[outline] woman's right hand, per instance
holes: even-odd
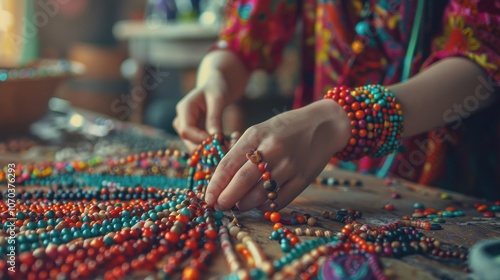
[[[239,58],[231,52],[220,50],[218,51],[213,51],[207,54],[200,65],[195,88],[190,92],[177,104],[176,109],[177,115],[173,122],[173,126],[179,135],[184,141],[189,150],[192,151],[205,139],[210,135],[220,132],[223,132],[222,127],[222,114],[225,107],[230,103],[241,97],[244,93],[250,74],[248,70]]]

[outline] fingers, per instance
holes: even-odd
[[[205,196],[205,201],[209,204],[215,204],[218,200],[219,196],[244,164],[247,160],[246,156],[245,156],[248,151],[257,147],[256,143],[251,141],[246,141],[243,139],[253,139],[247,135],[249,135],[249,131],[247,130],[242,137],[226,155],[220,162],[215,171],[208,185]],[[243,183],[251,186],[238,186],[248,190],[255,184],[256,180]],[[253,177],[253,174],[244,173],[242,176]],[[225,206],[229,205],[227,202],[221,201]],[[228,206],[231,207],[235,204]]]
[[[238,171],[227,186],[220,194],[217,200],[217,206],[223,209],[229,209],[233,206],[248,192],[254,187],[255,183],[259,180],[262,175],[262,172],[258,170],[258,169],[253,162],[247,160],[245,163]]]
[[[241,200],[238,201],[237,206],[240,210],[246,211],[251,209],[256,208],[264,204],[268,199],[268,192],[264,188],[263,182],[261,181],[255,184],[251,190],[241,196]],[[272,178],[277,184],[280,189],[280,185],[285,185],[288,180],[289,182],[292,172],[292,171],[288,164],[284,163],[285,164],[280,164],[274,168],[271,165],[269,170],[272,176]],[[259,171],[261,176],[263,173]],[[255,170],[258,168],[254,166]],[[278,192],[278,199],[279,197],[279,190]]]
[[[212,135],[216,133],[222,132],[222,115],[224,107],[224,101],[221,94],[212,93],[207,95],[206,102],[207,110],[205,127],[208,133]]]
[[[183,115],[182,117],[178,115],[173,121],[173,125],[178,134],[180,138],[184,140],[189,149],[191,150],[197,146],[196,143],[200,143],[210,135],[208,133],[196,127],[196,121],[193,117],[188,114]]]

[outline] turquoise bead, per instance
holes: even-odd
[[[30,244],[24,243],[22,244],[20,244],[19,247],[20,251],[23,252],[29,251],[31,248]]]
[[[419,209],[424,209],[425,208],[424,204],[420,203],[418,203],[418,202],[414,204],[414,208]]]
[[[47,222],[44,220],[39,220],[37,224],[37,227],[40,228],[46,228],[47,226]]]
[[[16,215],[16,219],[21,220],[23,220],[25,218],[25,214],[22,212],[17,212]]]
[[[112,246],[110,245],[114,244],[114,242],[112,238],[108,236],[106,236],[103,241],[104,241],[105,244],[109,246]]]
[[[82,236],[85,238],[89,238],[92,237],[92,234],[90,230],[83,230],[82,232]]]
[[[154,221],[158,220],[158,215],[156,213],[152,213],[149,215],[151,220]]]
[[[456,216],[454,214],[454,212],[448,211],[443,211],[442,214],[443,217],[452,217]]]
[[[442,228],[443,227],[439,224],[434,224],[436,223],[432,224],[431,225],[431,230],[441,230]]]
[[[191,217],[192,213],[191,212],[188,208],[183,208],[180,210],[180,214],[187,215],[185,216]]]
[[[29,222],[27,225],[27,229],[35,230],[36,228],[36,224],[33,222]]]
[[[45,217],[49,219],[53,219],[55,216],[55,212],[53,210],[49,210],[45,215]]]
[[[458,217],[460,217],[465,216],[464,212],[460,210],[455,211],[453,212],[453,216]]]
[[[215,217],[215,219],[219,220],[223,218],[224,214],[222,211],[215,211],[214,215]]]

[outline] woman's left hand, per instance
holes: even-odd
[[[205,201],[210,204],[215,204],[216,209],[227,210],[235,205],[241,210],[249,210],[255,208],[265,211],[271,211],[268,198],[261,179],[262,172],[258,170],[257,165],[246,159],[246,154],[251,150],[260,150],[263,156],[263,161],[268,164],[267,170],[271,173],[271,178],[277,182],[279,189],[276,201],[279,210],[287,205],[297,196],[316,178],[326,165],[333,154],[343,148],[347,143],[350,133],[349,119],[341,107],[335,101],[326,99],[314,103],[300,109],[285,112],[257,125],[250,127],[221,161],[215,171],[207,188]]]

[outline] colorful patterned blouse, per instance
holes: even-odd
[[[484,91],[495,94],[491,85],[500,80],[500,0],[439,0],[425,1],[424,8],[418,11],[418,0],[229,0],[225,24],[215,48],[230,50],[237,54],[250,70],[259,69],[273,70],[279,63],[283,49],[296,32],[298,22],[302,21],[301,44],[301,81],[296,91],[295,107],[299,107],[320,99],[327,90],[337,85],[357,86],[372,83],[391,85],[401,81],[404,67],[412,76],[437,60],[452,56],[462,56],[474,61],[491,75],[490,81],[485,81]],[[490,108],[466,119],[459,125],[458,121],[447,127],[434,130],[425,135],[405,140],[404,151],[398,153],[389,173],[423,184],[440,186],[474,195],[492,198],[492,191],[496,198],[500,197],[500,114]],[[379,166],[380,160],[364,158],[358,164],[360,171],[372,171]],[[353,45],[359,35],[363,34],[366,39],[363,47]],[[414,55],[405,63],[407,50],[415,47]],[[363,28],[358,22],[370,22],[368,27]],[[414,23],[421,21],[418,30],[414,31]],[[450,118],[458,117],[450,114]]]

